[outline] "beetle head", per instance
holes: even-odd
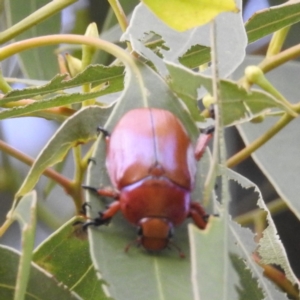
[[[157,218],[143,218],[139,223],[139,231],[138,233],[140,237],[138,242],[146,249],[152,251],[158,251],[162,250],[168,246],[169,240],[172,236],[173,229],[173,225],[167,220],[163,218]]]

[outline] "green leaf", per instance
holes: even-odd
[[[96,106],[92,106],[81,110],[65,121],[60,127],[54,136],[49,141],[37,158],[30,170],[22,185],[16,195],[17,198],[31,190],[35,185],[45,169],[64,159],[67,153],[70,149],[78,144],[87,142],[92,139],[95,139],[97,133],[96,129],[101,120],[105,119],[109,109],[102,109]]]
[[[163,1],[157,0],[142,0],[154,14],[172,28],[179,31],[184,31],[190,29],[194,27],[203,25],[209,22],[214,19],[217,15],[223,12],[238,12],[238,9],[235,4],[234,0],[224,0],[221,2],[217,0],[198,0],[194,1],[174,0],[167,0]]]
[[[11,117],[15,117],[25,115],[32,114],[41,110],[45,110],[51,108],[68,105],[81,102],[87,100],[103,95],[105,93],[105,89],[96,92],[86,93],[76,93],[67,95],[63,95],[48,99],[44,100],[37,101],[27,105],[5,110],[0,112],[0,120]]]
[[[55,53],[56,46],[48,46],[50,47],[36,48],[20,53],[19,57],[21,61],[21,67],[24,73],[27,77],[43,79],[48,79],[58,72],[58,65]],[[9,20],[7,27],[9,27],[27,17],[33,12],[50,2],[47,0],[34,0],[30,2],[30,5],[20,5],[19,0],[11,0],[6,2],[6,8],[7,20]],[[22,40],[38,36],[59,33],[61,24],[60,15],[56,14],[40,24],[36,24],[25,32],[17,36],[15,40]]]
[[[176,229],[174,243],[179,246],[188,257],[181,259],[176,249],[171,246],[170,251],[166,250],[158,254],[151,254],[142,249],[138,248],[133,244],[126,254],[123,249],[136,239],[136,230],[118,213],[107,227],[89,228],[91,250],[93,263],[103,279],[109,284],[107,288],[109,295],[116,299],[175,299],[192,299],[192,289],[190,281],[185,279],[190,277],[190,268],[186,227],[183,225]],[[180,103],[166,84],[153,70],[146,66],[138,64],[143,80],[144,88],[147,92],[147,103],[145,103],[136,87],[136,78],[127,79],[125,92],[115,107],[113,112],[107,123],[102,125],[110,131],[115,124],[126,111],[134,108],[148,106],[167,109],[179,117],[194,140],[198,137],[198,130],[188,114],[183,109]],[[96,163],[91,165],[88,172],[87,185],[97,187],[110,185],[105,166],[105,144],[101,137],[97,142],[96,150],[93,156]],[[107,201],[101,201],[90,193],[86,193],[86,198],[91,207],[89,211],[90,217],[96,217],[99,211],[103,210]],[[202,160],[202,166],[207,166],[207,158]]]
[[[103,94],[113,93],[119,91],[123,89],[124,71],[124,67],[107,67],[100,65],[92,65],[87,67],[84,71],[73,78],[69,80],[65,80],[67,74],[60,75],[56,75],[50,82],[42,86],[26,88],[21,90],[15,90],[5,95],[0,101],[2,105],[10,102],[19,100],[24,99],[31,99],[36,97],[61,91],[61,90],[73,88],[79,86],[86,84],[91,84],[93,88],[98,85],[105,84],[105,88]]]
[[[228,174],[228,178],[236,182],[246,189],[253,188],[258,195],[258,200],[257,204],[266,214],[267,226],[262,233],[262,237],[259,242],[259,246],[258,251],[261,258],[261,262],[267,264],[271,263],[276,265],[283,269],[288,280],[290,280],[293,285],[297,285],[299,289],[299,282],[292,270],[284,247],[279,238],[277,230],[271,214],[268,209],[263,199],[260,191],[256,185],[246,178],[228,169],[227,174]],[[242,257],[247,260],[247,265],[250,266],[252,272],[258,279],[265,295],[275,295],[280,293],[267,283],[265,277],[261,274],[261,270],[256,263],[250,261],[251,251],[246,256],[243,249],[248,249],[249,241],[246,234],[234,234],[235,238],[238,237],[235,244],[240,244],[239,253],[243,255]],[[262,285],[263,281],[266,285]]]
[[[18,221],[21,228],[22,236],[22,253],[20,258],[17,278],[17,282],[16,282],[14,299],[23,299],[26,292],[27,286],[29,280],[32,254],[34,246],[34,242],[36,229],[36,193],[35,191],[26,195],[22,198],[17,206],[12,213],[11,218]]]
[[[285,276],[286,274],[287,279],[291,281],[295,285],[299,286],[299,282],[292,270],[284,247],[279,237],[274,223],[269,213],[268,218],[269,225],[272,221],[272,226],[268,226],[263,232],[263,237],[260,239],[259,244],[258,252],[261,258],[261,263],[268,265],[275,265],[280,266],[284,271]],[[262,209],[267,206],[263,203]]]
[[[77,293],[83,299],[96,300],[107,299],[102,289],[103,281],[98,279],[90,257],[89,246],[86,233],[73,225],[77,218],[73,218],[52,234],[35,249],[33,257],[34,262],[53,276],[60,282],[61,282],[71,290]]]
[[[249,229],[243,228],[238,224],[232,221],[225,211],[221,207],[220,212],[220,217],[210,219],[207,230],[201,231],[194,226],[190,225],[189,232],[191,243],[192,271],[193,290],[195,299],[247,299],[251,300],[274,299],[287,299],[286,295],[275,289],[273,284],[263,275],[263,270],[254,260],[252,256],[256,249],[255,236]],[[253,189],[258,196],[258,206],[265,211],[267,216],[268,226],[263,235],[267,235],[271,228],[274,234],[268,236],[267,240],[261,240],[264,245],[275,246],[269,253],[265,252],[264,257],[274,257],[275,249],[277,252],[276,263],[281,262],[281,266],[287,271],[294,284],[296,279],[292,272],[287,259],[286,253],[277,235],[276,228],[272,220],[269,212],[256,185],[237,173],[227,169],[225,174],[228,180],[232,180],[246,189]],[[215,286],[215,282],[220,283]]]
[[[128,27],[121,39],[129,41],[135,51],[153,63],[160,74],[166,77],[168,73],[165,65],[165,61],[177,64],[181,63],[196,68],[200,65],[207,62],[210,57],[209,49],[211,45],[210,37],[211,35],[211,25],[202,26],[185,32],[179,32],[170,28],[157,18],[146,6],[141,3],[136,7],[134,11]],[[217,29],[216,41],[218,52],[218,56],[219,76],[225,77],[232,73],[243,60],[245,55],[245,49],[247,45],[247,39],[241,13],[237,14],[228,13],[219,15],[215,20]],[[242,5],[242,1],[238,0],[236,5],[241,9]],[[209,67],[205,74],[210,74],[211,71]]]
[[[226,231],[228,224],[223,216],[223,218],[214,218],[210,221],[207,229],[203,232],[192,225],[189,226],[189,235],[191,243],[191,252],[192,278],[194,295],[194,299],[238,299],[237,296],[236,286],[238,286],[238,277],[229,260],[228,245],[228,237]],[[206,251],[209,249],[215,249],[218,251]],[[220,283],[216,287],[216,282]]]
[[[249,44],[261,38],[282,28],[296,23],[300,21],[300,0],[295,1],[288,1],[284,4],[261,10],[257,12],[246,22],[245,26],[248,37]]]
[[[265,92],[255,89],[251,89],[251,91],[247,91],[237,83],[227,80],[220,80],[220,95],[223,102],[223,106],[224,124],[227,125],[237,122],[246,121],[261,112],[269,108],[279,108],[285,111],[290,111],[290,108],[269,94]],[[172,88],[178,95],[181,99],[185,101],[189,108],[192,101],[196,104],[198,97],[197,90],[202,86],[211,94],[213,94],[212,89],[212,81],[209,77],[192,72],[172,64],[166,64],[170,73],[170,83]]]
[[[70,291],[63,286],[59,283],[49,274],[44,271],[35,264],[31,262],[30,267],[30,276],[27,287],[26,294],[25,292],[26,299],[41,299],[45,300],[62,299],[66,300],[77,299],[82,299],[75,294],[76,293]],[[13,299],[15,291],[15,285],[17,278],[18,267],[20,258],[20,254],[15,250],[11,248],[1,245],[0,248],[0,299]]]
[[[252,253],[256,247],[254,240],[254,234],[248,229],[242,227],[230,220],[227,224],[225,220],[223,211],[223,217],[213,218],[209,221],[209,226],[205,231],[201,231],[191,224],[189,227],[189,234],[191,241],[192,273],[193,289],[195,299],[234,299],[253,300],[264,299],[263,292],[257,279],[252,278],[255,277],[265,280],[259,266],[252,260]],[[255,270],[256,276],[253,276],[253,267]],[[207,251],[207,249],[213,249],[216,251]],[[249,265],[253,266],[249,269]]]

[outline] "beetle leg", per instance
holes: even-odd
[[[207,146],[213,135],[215,128],[214,126],[210,126],[202,130],[197,142],[195,150],[195,156],[196,160],[200,160],[204,153]]]
[[[108,224],[112,218],[120,209],[120,202],[118,201],[114,201],[105,211],[101,212],[99,212],[99,217],[96,218],[91,221],[84,223],[82,227],[85,231],[89,226],[93,225],[94,226],[100,226],[106,224]]]
[[[104,128],[100,126],[97,127],[97,132],[98,134],[103,133],[103,134],[105,137],[106,138],[110,137],[110,132],[108,131]]]
[[[207,224],[207,222],[209,215],[208,215],[200,204],[196,202],[192,202],[189,214],[192,218],[195,224],[201,229],[205,229]]]
[[[171,241],[169,241],[169,245],[170,245],[176,249],[177,250],[180,257],[181,258],[185,258],[185,255],[183,251],[182,253],[182,251],[179,246],[178,246],[174,243]],[[171,248],[172,247],[168,248],[171,249]]]
[[[95,194],[102,196],[109,197],[116,199],[120,198],[119,197],[119,192],[116,191],[111,188],[108,188],[98,189],[94,187],[90,186],[82,185],[82,189],[83,188],[90,191]]]

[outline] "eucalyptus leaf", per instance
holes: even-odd
[[[94,98],[100,96],[104,94],[107,88],[103,88],[105,89],[96,92],[84,93],[77,93],[62,95],[47,99],[33,102],[24,106],[20,106],[5,110],[0,112],[0,120],[11,117],[16,117],[25,115],[32,114],[39,111],[62,106],[66,106],[72,104],[77,103]]]
[[[300,21],[300,0],[295,0],[293,1],[288,1],[280,5],[271,7],[257,12],[246,22],[245,26],[249,42],[249,44],[261,38],[282,28],[287,26],[292,25]]]
[[[160,20],[164,21],[167,25],[176,30],[180,31],[184,31],[190,29],[194,27],[203,25],[209,22],[214,19],[217,15],[223,12],[239,12],[235,5],[235,1],[231,0],[224,0],[221,2],[217,0],[206,0],[191,2],[185,2],[178,0],[166,0],[162,2],[159,0],[142,0],[142,2],[146,4],[148,8],[152,10]]]
[[[89,246],[86,233],[80,227],[73,226],[73,225],[77,218],[73,218],[56,231],[40,244],[35,250],[33,256],[33,261],[42,268],[52,274],[60,282],[61,282],[71,290],[75,292],[84,299],[94,300],[107,299],[102,289],[104,282],[98,279],[90,257]]]
[[[194,298],[199,299],[247,299],[251,300],[268,299],[288,299],[285,294],[276,289],[273,285],[263,274],[263,270],[254,260],[252,256],[258,246],[255,242],[253,233],[248,229],[242,227],[230,219],[220,207],[220,218],[213,217],[209,222],[207,230],[201,231],[191,224],[189,227],[189,233],[191,241],[192,275]],[[227,179],[234,181],[246,189],[253,188],[258,195],[258,206],[266,212],[268,224],[259,243],[259,252],[262,256],[262,262],[271,262],[283,268],[287,276],[292,283],[298,285],[298,281],[293,272],[288,261],[286,253],[278,236],[274,223],[257,186],[244,177],[228,169],[226,172]],[[245,281],[246,276],[249,280]],[[214,284],[218,281],[218,285]]]
[[[291,283],[299,287],[299,282],[292,269],[288,260],[287,254],[278,234],[275,224],[269,211],[263,199],[260,191],[256,185],[246,178],[228,169],[227,174],[229,179],[234,181],[241,185],[245,189],[254,188],[254,192],[258,193],[258,199],[257,204],[262,210],[266,212],[266,216],[267,226],[262,233],[262,237],[259,242],[258,252],[259,252],[261,259],[261,263],[265,263],[267,264],[272,263],[281,267],[284,271],[286,276]],[[233,225],[231,230],[236,240],[236,244],[240,243],[242,247],[237,248],[239,253],[247,262],[247,266],[249,266],[254,275],[259,279],[259,284],[263,291],[264,295],[268,297],[268,299],[285,299],[282,293],[281,298],[278,297],[281,293],[270,284],[263,275],[260,267],[253,261],[251,263],[251,252],[245,252],[246,249],[251,250],[249,247],[249,239],[245,233],[241,234],[236,230],[237,226]]]
[[[239,123],[247,121],[256,115],[270,108],[279,108],[290,113],[290,108],[280,101],[276,99],[271,95],[265,92],[256,89],[246,90],[237,83],[229,80],[220,80],[219,89],[220,87],[220,94],[223,104],[223,121],[225,125],[231,125],[234,123]],[[198,89],[202,86],[206,89],[208,93],[213,94],[212,87],[212,80],[211,78],[172,64],[167,64],[168,70],[170,74],[169,82],[172,88],[185,103],[190,107],[189,103],[194,102],[196,107],[196,102],[198,98]]]
[[[63,160],[69,150],[78,144],[87,142],[92,139],[95,139],[97,133],[96,129],[102,119],[106,119],[106,114],[111,110],[107,109],[102,109],[96,106],[90,106],[79,111],[63,123],[53,137],[49,141],[37,158],[30,170],[22,185],[16,195],[17,198],[31,190],[35,185],[45,169],[62,160]]]
[[[91,84],[93,88],[98,85],[105,84],[106,89],[104,93],[111,93],[120,91],[123,87],[124,74],[124,67],[107,67],[100,65],[90,65],[82,72],[73,78],[68,80],[66,78],[68,74],[59,74],[54,77],[51,81],[46,84],[42,86],[35,87],[31,87],[20,90],[14,90],[5,95],[0,101],[2,105],[10,102],[19,100],[24,99],[28,99],[53,93],[72,88],[86,84]]]
[[[43,270],[35,264],[31,262],[30,267],[30,276],[25,295],[27,297],[24,299],[32,299],[33,297],[36,299],[50,300],[57,299],[71,300],[76,299],[80,300],[81,298],[73,292],[69,290],[64,286],[60,284],[48,273]],[[15,290],[15,286],[17,275],[18,268],[20,257],[20,253],[13,249],[2,245],[0,247],[0,299],[13,299]]]
[[[207,47],[211,47],[211,28],[210,24],[199,27],[183,32],[178,32],[170,28],[160,20],[150,11],[143,4],[139,4],[134,11],[129,25],[126,31],[122,36],[122,40],[126,40],[130,41],[134,50],[152,62],[160,73],[165,77],[168,73],[163,61],[173,62],[175,64],[179,64],[179,57],[181,57],[195,45],[199,45]],[[241,14],[228,13],[224,13],[215,18],[217,29],[217,37],[216,35],[218,53],[219,73],[221,77],[225,77],[232,73],[242,61],[245,55],[245,48],[247,44],[246,35]],[[163,56],[164,61],[152,51],[144,45],[151,36],[151,32],[157,34],[164,42],[164,47],[158,47],[159,53]],[[195,52],[195,56],[203,55],[207,60],[207,52],[199,53]],[[239,0],[236,5],[241,9],[241,1]],[[210,74],[212,70],[208,69],[204,74]]]
[[[228,224],[224,218],[214,218],[209,221],[208,227],[205,231],[201,232],[193,225],[189,225],[189,235],[191,242],[191,255],[192,277],[194,295],[194,299],[238,299],[236,288],[239,285],[238,276],[230,262],[228,243]]]

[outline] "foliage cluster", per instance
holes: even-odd
[[[300,185],[294,183],[300,171],[299,148],[299,63],[289,62],[300,55],[300,44],[281,50],[291,26],[300,21],[300,1],[292,1],[257,12],[244,24],[241,1],[204,1],[199,1],[199,6],[181,6],[182,0],[164,1],[165,9],[160,9],[161,1],[128,2],[122,6],[118,1],[109,0],[110,8],[106,22],[114,15],[118,22],[115,26],[103,29],[99,35],[96,24],[90,24],[84,35],[59,33],[59,12],[77,1],[73,0],[50,1],[40,0],[32,1],[36,7],[25,7],[16,0],[2,2],[2,26],[6,27],[0,34],[0,58],[2,72],[0,78],[0,120],[22,117],[34,117],[55,121],[58,128],[35,159],[12,147],[5,139],[1,139],[0,192],[11,191],[19,184],[12,206],[0,230],[0,235],[4,234],[15,220],[20,224],[22,239],[21,253],[8,246],[0,245],[0,299],[231,299],[298,299],[299,283],[291,267],[284,247],[278,235],[272,215],[288,208],[299,218],[300,214],[299,196]],[[72,225],[78,218],[85,198],[90,205],[89,216],[94,218],[106,205],[87,192],[84,198],[81,186],[84,180],[91,186],[110,185],[105,168],[105,143],[95,130],[99,123],[110,131],[125,112],[136,107],[155,107],[170,110],[180,119],[193,139],[197,138],[199,129],[214,121],[216,128],[212,153],[207,152],[199,165],[197,185],[193,197],[201,200],[208,211],[219,216],[211,218],[208,228],[203,233],[190,223],[176,229],[175,241],[187,256],[181,260],[174,250],[152,255],[139,248],[131,247],[128,253],[122,251],[125,245],[135,239],[135,232],[121,216],[117,216],[108,227],[89,231],[88,238]],[[257,186],[249,180],[231,169],[251,155],[281,198],[266,204]],[[228,190],[228,181],[233,181],[245,189],[252,189],[257,198],[257,209],[232,220],[229,209],[230,197]],[[59,185],[62,191],[58,203],[64,208],[64,203],[73,200],[76,216],[67,221],[60,219],[44,204],[43,200],[52,201],[53,191]],[[236,126],[246,145],[243,149],[226,160],[224,127]],[[246,46],[270,34],[272,38],[264,57],[252,58],[245,55]],[[38,246],[34,247],[37,217],[57,229]],[[31,167],[21,185],[17,181],[17,168],[11,162],[12,157]],[[69,152],[73,153],[73,178],[69,179],[64,172],[69,166],[66,158]],[[43,174],[48,179],[42,194],[34,189]],[[10,77],[11,65],[17,65],[21,76]],[[216,178],[221,178],[218,200],[214,194]],[[216,116],[215,121],[209,118],[209,105],[215,106]],[[128,5],[132,11],[129,23],[123,8]],[[122,33],[114,42],[103,37],[113,38],[121,27]],[[204,108],[199,110],[198,99],[203,99]],[[242,225],[253,225],[256,234]],[[91,156],[96,162],[89,165]]]

